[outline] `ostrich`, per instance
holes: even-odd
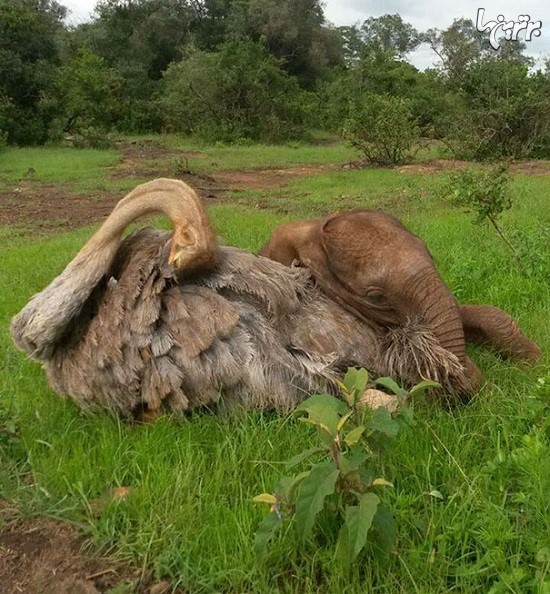
[[[358,317],[322,292],[307,268],[283,264],[237,248],[219,246],[201,201],[190,187],[178,180],[159,179],[140,185],[120,201],[103,224],[57,278],[33,298],[12,321],[11,332],[16,345],[42,364],[53,389],[86,409],[106,409],[126,418],[165,411],[181,412],[197,406],[221,404],[232,407],[290,409],[314,390],[330,390],[349,365],[363,366],[376,376],[390,375],[409,385],[427,377],[439,382],[448,394],[459,398],[475,391],[480,378],[471,376],[457,355],[443,347],[423,317],[406,317],[400,324],[389,327],[364,316]],[[144,228],[122,240],[123,232],[132,221],[154,212],[165,213],[174,225],[172,234]]]

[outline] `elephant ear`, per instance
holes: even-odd
[[[359,317],[386,325],[397,325],[404,321],[402,315],[394,308],[382,289],[376,282],[376,278],[383,278],[387,273],[387,264],[382,257],[373,258],[373,254],[382,252],[391,242],[396,243],[392,226],[394,221],[381,213],[361,211],[334,215],[325,220],[321,225],[320,234],[320,245],[324,260],[323,279],[318,279],[318,273],[314,272],[315,278],[329,296],[331,291],[338,295],[340,304]],[[397,244],[393,249],[400,249]]]
[[[369,319],[362,310],[362,304],[358,298],[333,275],[329,268],[326,255],[323,250],[321,245],[312,243],[301,247],[299,251],[299,260],[300,264],[307,268],[324,294],[357,317],[368,323]]]

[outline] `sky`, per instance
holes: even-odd
[[[497,19],[498,15],[503,15],[506,21],[516,21],[519,15],[529,15],[531,21],[542,21],[541,36],[527,43],[526,53],[540,60],[543,56],[550,56],[550,2],[546,0],[463,0],[459,2],[446,0],[386,0],[382,1],[370,0],[324,0],[326,18],[335,25],[350,25],[362,22],[370,16],[376,17],[389,13],[399,13],[405,22],[409,22],[420,31],[435,27],[441,29],[448,27],[456,17],[468,18],[476,22],[478,8],[485,8],[485,21]],[[89,19],[97,0],[59,0],[70,9],[69,22],[78,23]],[[426,46],[422,46],[409,56],[410,61],[419,68],[424,69],[435,65],[436,58],[431,50]]]

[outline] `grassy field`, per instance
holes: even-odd
[[[154,572],[189,592],[404,593],[546,593],[550,591],[550,450],[549,437],[550,253],[544,229],[550,227],[550,176],[514,178],[515,204],[502,220],[526,260],[529,275],[520,274],[506,249],[490,229],[474,225],[470,217],[441,202],[433,191],[441,176],[372,169],[355,171],[327,171],[313,177],[298,179],[279,189],[236,192],[209,210],[217,230],[227,243],[257,250],[278,222],[349,206],[380,206],[396,214],[427,242],[447,283],[463,303],[490,303],[507,309],[543,348],[544,360],[536,367],[523,367],[476,347],[470,352],[488,381],[470,405],[449,411],[422,401],[414,403],[415,427],[402,434],[384,462],[385,474],[395,485],[383,496],[399,527],[393,553],[384,556],[370,547],[346,575],[334,562],[331,535],[320,535],[303,544],[289,531],[273,544],[267,559],[257,560],[252,549],[253,534],[264,512],[250,501],[255,494],[272,490],[287,460],[312,442],[312,431],[292,418],[263,413],[221,416],[198,412],[183,418],[164,418],[151,425],[132,426],[105,415],[85,416],[50,391],[41,368],[13,349],[8,331],[9,319],[62,269],[91,233],[90,228],[44,237],[0,238],[0,350],[3,369],[0,378],[0,496],[19,507],[21,515],[50,515],[77,523],[90,538],[95,551],[115,555]],[[350,158],[343,147],[239,147],[235,149],[198,147],[214,161],[207,168],[247,168],[344,161]],[[43,167],[40,180],[59,183],[75,177],[99,184],[119,156],[113,151],[55,153],[54,149],[32,149]],[[17,169],[1,168],[15,159],[13,153],[0,158],[0,179],[6,181],[26,172],[29,153],[21,150]],[[115,487],[131,487],[130,495],[122,501],[105,502],[105,494]],[[546,377],[546,390],[537,380]]]

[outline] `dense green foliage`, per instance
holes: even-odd
[[[164,75],[165,93],[161,100],[166,126],[171,131],[191,133],[207,139],[231,141],[247,139],[275,142],[281,140],[300,137],[303,133],[305,91],[301,91],[296,79],[287,74],[280,66],[280,61],[255,42],[224,43],[217,52],[195,51],[182,61],[172,63]]]
[[[107,144],[108,132],[133,133],[176,131],[220,141],[257,140],[268,142],[305,137],[313,128],[341,134],[349,119],[365,129],[367,122],[357,122],[358,116],[368,118],[379,102],[375,96],[392,96],[396,122],[404,100],[423,137],[442,139],[457,157],[476,159],[543,157],[550,155],[550,69],[530,70],[532,60],[524,55],[525,43],[504,41],[497,53],[469,19],[457,19],[445,30],[417,31],[396,13],[369,18],[360,25],[335,27],[326,21],[320,0],[99,0],[91,22],[69,27],[65,22],[66,9],[54,0],[0,0],[0,133],[10,144],[25,145],[68,140],[76,146]],[[428,44],[440,64],[422,73],[406,60],[421,43]],[[373,98],[373,108],[364,107]]]

